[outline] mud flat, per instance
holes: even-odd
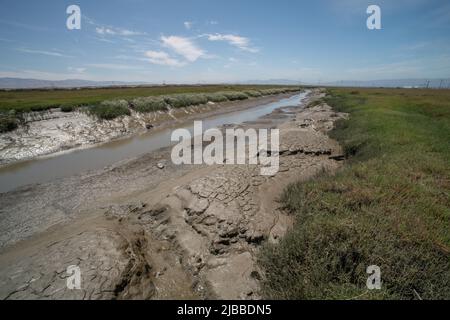
[[[36,298],[45,299],[206,299],[259,299],[259,280],[264,276],[255,263],[255,256],[264,241],[278,241],[291,225],[290,218],[278,207],[277,198],[285,186],[291,182],[312,177],[321,170],[335,171],[340,165],[341,147],[326,135],[336,120],[347,115],[334,112],[328,105],[320,104],[310,108],[292,106],[278,110],[258,120],[241,125],[245,127],[278,127],[280,131],[280,170],[274,177],[261,176],[259,165],[192,165],[174,166],[170,160],[170,148],[166,148],[104,169],[0,194],[1,211],[0,230],[0,297],[4,299]],[[69,290],[66,285],[68,265],[78,265],[81,271],[81,290]],[[307,99],[315,99],[323,95],[319,90],[313,90]]]
[[[293,95],[293,93],[288,93],[251,99],[244,101],[231,101],[219,103],[208,102],[207,104],[169,110],[145,113],[139,113],[132,110],[130,116],[122,116],[112,120],[100,120],[81,111],[69,112],[61,112],[59,108],[51,109],[47,111],[28,113],[25,117],[25,124],[14,131],[0,134],[0,165],[7,164],[65,151],[89,147],[147,132],[161,130],[168,127],[179,125],[191,119],[200,117],[204,118],[250,108],[260,105],[270,103]]]

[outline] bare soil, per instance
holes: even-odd
[[[311,178],[321,170],[334,171],[342,164],[336,160],[341,153],[339,145],[325,134],[333,127],[334,121],[347,115],[332,111],[329,106],[322,104],[309,108],[284,108],[243,127],[278,127],[280,131],[280,170],[274,177],[261,176],[259,165],[174,165],[170,160],[170,149],[166,148],[95,172],[87,173],[41,185],[34,185],[0,195],[0,247],[0,297],[4,299],[36,298],[41,299],[259,299],[259,281],[263,275],[255,263],[255,257],[263,241],[277,242],[291,225],[291,220],[279,207],[277,200],[283,189],[291,182]],[[78,265],[81,270],[81,290],[69,290],[66,285],[68,265]],[[319,90],[313,90],[308,99],[316,99],[322,95]]]

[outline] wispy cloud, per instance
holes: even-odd
[[[120,28],[111,27],[99,26],[101,27],[96,27],[96,32],[101,35],[109,35],[130,36],[145,35],[145,33],[126,29]]]
[[[85,72],[86,70],[86,68],[80,67],[69,67],[67,68],[69,72],[77,73],[80,74]]]
[[[112,40],[108,39],[105,38],[100,36],[101,37],[91,37],[93,38],[98,41],[99,41],[112,44],[116,44],[116,42]]]
[[[388,63],[356,68],[350,68],[345,71],[346,74],[350,75],[350,78],[367,79],[379,79],[384,78],[389,79],[398,77],[402,77],[406,78],[411,77],[417,77],[422,73],[423,69],[423,61],[419,59],[420,60],[413,60],[397,62]]]
[[[221,34],[215,33],[217,34],[208,34],[207,36],[209,41],[224,41],[244,51],[255,53],[259,51],[259,49],[250,46],[250,39],[245,37],[240,36],[231,34]]]
[[[57,73],[39,70],[29,69],[22,70],[18,70],[12,71],[0,70],[0,77],[24,78],[29,78],[47,80],[63,80],[75,78],[79,77],[79,73],[73,72],[72,73],[68,72]],[[83,74],[83,79],[92,79],[91,75]]]
[[[85,15],[82,15],[84,21],[95,28],[95,32],[99,35],[104,36],[120,36],[124,37],[139,36],[143,36],[147,34],[146,32],[145,32],[118,27],[113,26],[109,25],[106,25],[99,23],[93,19]]]
[[[119,64],[103,63],[96,63],[92,64],[87,64],[86,66],[103,69],[118,70],[136,70],[140,68],[138,66],[130,65]]]
[[[34,31],[48,31],[48,28],[40,26],[27,24],[18,22],[1,19],[0,18],[0,23],[15,27],[21,28]]]
[[[410,51],[414,51],[424,49],[430,46],[431,44],[431,42],[427,41],[421,41],[423,42],[419,42],[411,44],[406,45],[401,48],[403,50]]]
[[[233,57],[229,57],[228,60],[228,64],[227,62],[224,66],[224,68],[229,68],[235,63],[238,61],[237,59]]]
[[[53,51],[37,50],[30,49],[24,48],[17,48],[16,50],[20,52],[32,54],[47,55],[47,56],[62,57],[68,57],[72,58],[73,56],[68,55],[60,53],[60,52]]]
[[[17,41],[9,39],[4,38],[0,38],[0,41],[5,42],[17,42]]]
[[[178,54],[182,56],[190,62],[193,62],[202,57],[206,55],[202,49],[198,47],[188,38],[176,36],[171,36],[167,37],[163,36],[162,35],[161,40],[164,46],[173,50]]]
[[[441,5],[433,10],[429,13],[425,15],[426,21],[426,27],[430,27],[439,28],[443,26],[448,26],[450,22],[450,3],[444,3],[446,4]]]
[[[193,24],[193,22],[189,21],[185,21],[184,23],[184,27],[189,30],[192,28]]]
[[[145,55],[148,59],[148,61],[154,64],[170,66],[179,67],[185,65],[185,63],[169,56],[169,54],[163,51],[152,51],[150,50],[145,53]]]

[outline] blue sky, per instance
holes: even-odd
[[[172,83],[227,82],[264,79],[290,79],[311,82],[345,80],[365,80],[411,78],[448,78],[450,74],[450,0],[398,0],[384,1],[376,0],[294,1],[218,0],[152,1],[136,0],[82,1],[42,0],[38,1],[0,0],[0,77],[14,77],[56,80],[69,79],[162,82]],[[67,30],[66,25],[66,8],[74,3],[81,8],[81,30]],[[369,30],[366,26],[368,4],[380,5],[382,30]]]

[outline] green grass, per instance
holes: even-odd
[[[343,168],[334,175],[323,173],[312,181],[290,185],[285,191],[281,200],[287,211],[295,216],[294,227],[278,245],[265,245],[258,260],[267,273],[261,289],[267,298],[285,299],[415,299],[419,296],[423,299],[450,299],[450,90],[390,89],[332,89],[325,99],[335,110],[349,112],[350,119],[339,121],[330,135],[340,142],[349,158]],[[381,269],[382,289],[369,291],[366,287],[366,268],[370,265],[378,265]]]
[[[128,107],[128,102],[125,100],[108,100],[96,105],[95,105],[88,109],[88,112],[100,119],[109,120],[114,119],[120,116],[129,115],[132,113]]]
[[[35,111],[48,109],[53,107],[94,105],[106,100],[122,99],[129,100],[139,97],[156,96],[163,95],[187,93],[212,93],[220,91],[239,91],[267,89],[278,86],[259,85],[200,85],[196,86],[192,85],[181,85],[179,86],[164,86],[134,87],[124,87],[69,89],[39,90],[0,90],[0,111],[15,110],[21,112]]]
[[[298,91],[299,87],[248,86],[240,85],[228,86],[210,85],[202,86],[176,86],[125,88],[108,88],[69,90],[24,90],[0,91],[0,132],[7,132],[17,128],[22,113],[33,111],[42,111],[55,107],[60,107],[62,112],[70,112],[81,106],[89,106],[85,110],[90,114],[101,119],[110,120],[120,116],[131,114],[130,108],[134,108],[138,112],[142,113],[163,110],[169,107],[178,108],[204,104],[209,101],[216,102],[240,100],[265,95]]]

